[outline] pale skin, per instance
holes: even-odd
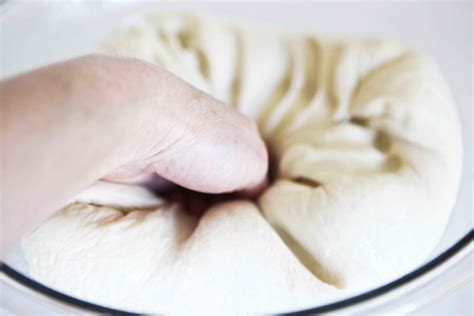
[[[44,67],[0,82],[1,112],[0,136],[2,141],[1,152],[1,205],[2,225],[1,256],[3,257],[10,246],[24,234],[73,197],[99,179],[124,182],[139,182],[152,173],[190,190],[215,194],[227,192],[256,190],[265,181],[268,165],[267,151],[254,123],[233,109],[191,86],[172,74],[158,67],[132,59],[90,55]]]

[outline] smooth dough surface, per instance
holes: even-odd
[[[461,168],[461,137],[455,106],[446,84],[436,67],[429,60],[399,43],[376,39],[344,41],[317,37],[311,34],[291,34],[242,26],[215,18],[182,13],[148,16],[114,33],[103,45],[104,52],[139,58],[163,67],[256,120],[271,152],[275,181],[255,203],[236,201],[213,207],[200,218],[187,216],[180,206],[153,196],[143,188],[101,182],[82,194],[23,239],[23,247],[31,275],[45,284],[80,298],[113,307],[143,312],[277,312],[317,306],[346,294],[370,289],[410,271],[423,262],[437,244],[448,222],[455,200]]]

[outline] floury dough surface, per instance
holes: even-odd
[[[23,240],[23,249],[32,276],[47,285],[79,298],[112,307],[142,312],[277,312],[312,307],[348,294],[370,289],[410,271],[422,263],[437,244],[448,222],[457,191],[461,165],[460,129],[453,100],[445,82],[433,63],[398,42],[372,39],[342,41],[316,37],[310,34],[293,34],[245,27],[214,18],[185,14],[161,14],[147,17],[113,34],[102,47],[105,52],[134,57],[162,66],[211,95],[232,105],[257,121],[272,154],[276,180],[255,203],[236,201],[212,207],[200,218],[188,216],[179,205],[167,203],[141,188],[100,182],[47,220]]]

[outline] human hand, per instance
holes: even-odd
[[[108,173],[108,179],[124,181],[143,176],[147,174],[156,173],[173,182],[189,189],[210,193],[219,193],[245,189],[257,186],[264,180],[267,169],[267,152],[254,122],[230,107],[225,105],[193,87],[165,70],[140,61],[126,58],[113,58],[102,56],[93,56],[75,60],[81,66],[94,71],[92,80],[103,86],[104,100],[100,106],[105,119],[110,111],[120,112],[121,127],[124,141],[121,155],[117,157],[118,168]],[[106,101],[116,99],[118,104],[111,105]]]
[[[254,122],[162,69],[134,59],[102,56],[87,56],[40,69],[5,81],[0,84],[2,116],[5,122],[2,126],[3,146],[2,163],[3,227],[2,250],[23,232],[36,224],[50,212],[60,207],[70,198],[101,177],[115,181],[142,181],[145,176],[156,174],[183,187],[196,191],[210,193],[222,193],[260,187],[265,180],[268,164],[267,152]]]

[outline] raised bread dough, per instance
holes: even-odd
[[[455,199],[460,175],[461,157],[460,129],[452,97],[437,68],[428,60],[398,42],[370,39],[342,41],[316,37],[311,34],[289,34],[239,26],[214,18],[180,13],[149,16],[113,34],[102,49],[107,52],[139,58],[166,68],[204,91],[234,106],[257,121],[272,154],[275,181],[258,200],[258,205],[243,201],[222,204],[208,210],[201,219],[187,216],[178,205],[169,204],[140,188],[102,183],[79,196],[76,201],[55,214],[23,240],[23,247],[31,275],[45,284],[80,298],[113,307],[143,312],[279,312],[314,306],[347,294],[368,289],[393,279],[421,264],[437,244],[448,221]]]
[[[149,209],[153,199],[145,196],[145,190],[138,192],[136,187],[117,184],[107,184],[110,190],[140,196],[141,200],[136,199],[137,206],[145,205],[145,209],[128,211],[76,202],[69,205],[49,219],[23,242],[24,252],[29,264],[31,274],[43,283],[80,298],[114,307],[149,313],[165,313],[251,311],[282,311],[291,306],[310,306],[314,299],[326,300],[337,294],[337,289],[315,278],[292,254],[253,204],[246,201],[237,201],[219,205],[208,210],[202,218],[190,216],[178,206],[158,203],[156,207]],[[93,197],[95,188],[91,188],[78,198],[95,204],[97,200]]]

